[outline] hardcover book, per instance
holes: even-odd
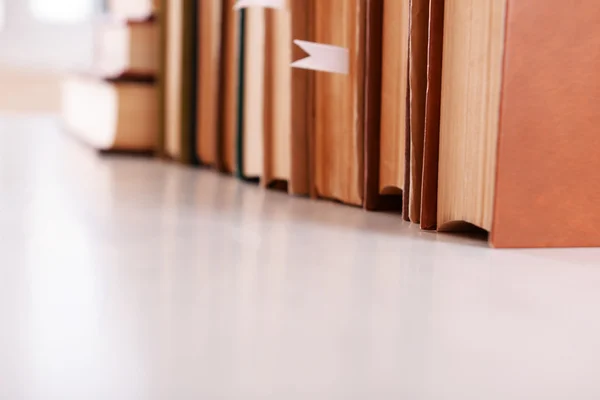
[[[599,136],[600,114],[597,110],[597,101],[600,97],[600,80],[598,76],[600,37],[597,33],[600,17],[596,0],[581,0],[575,6],[570,2],[550,0],[502,0],[484,1],[446,0],[439,147],[439,177],[437,223],[439,230],[453,230],[466,222],[489,231],[491,244],[496,247],[571,247],[600,245],[600,178]]]

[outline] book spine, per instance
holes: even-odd
[[[156,80],[158,97],[157,99],[158,103],[158,121],[159,127],[158,131],[157,150],[156,152],[158,157],[162,158],[166,158],[165,143],[166,120],[165,117],[165,76],[167,57],[166,47],[167,37],[167,16],[168,8],[164,3],[168,0],[158,0],[160,7],[163,11],[157,18],[159,29],[159,68]]]
[[[239,27],[238,31],[239,35],[238,46],[239,50],[238,65],[238,76],[237,115],[236,160],[236,169],[235,173],[238,178],[244,179],[243,162],[243,137],[244,115],[244,98],[243,94],[245,81],[244,65],[245,59],[245,48],[244,43],[246,20],[246,12],[243,8],[239,13]]]
[[[182,98],[181,107],[182,128],[181,141],[181,162],[188,164],[197,164],[196,147],[196,119],[197,79],[197,42],[196,38],[198,21],[197,16],[197,8],[198,4],[196,0],[184,0],[183,42],[182,83],[181,94]]]

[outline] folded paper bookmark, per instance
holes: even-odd
[[[285,9],[286,4],[286,0],[238,0],[234,7],[234,10],[239,10],[244,8],[253,7],[260,7],[278,9]]]
[[[294,40],[294,43],[307,53],[308,57],[291,63],[291,67],[332,73],[345,74],[349,74],[349,51],[345,48],[336,46],[298,40]]]

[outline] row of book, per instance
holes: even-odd
[[[581,0],[576,6],[556,0],[244,0],[246,8],[237,9],[235,0],[111,0],[108,7],[117,18],[99,25],[96,71],[90,76],[73,75],[65,82],[65,119],[67,128],[100,150],[150,151],[164,158],[185,163],[203,165],[297,195],[329,199],[371,210],[401,210],[404,218],[428,230],[460,230],[475,226],[490,232],[491,244],[498,247],[600,246],[600,114],[595,103],[600,97],[600,38],[593,29],[600,21],[594,0]],[[341,70],[319,69],[318,62],[345,66]],[[312,67],[296,68],[299,60],[312,58]],[[311,54],[310,45],[318,47],[321,51]]]

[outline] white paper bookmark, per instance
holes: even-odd
[[[304,50],[308,55],[306,58],[293,62],[290,67],[333,73],[349,74],[349,53],[348,49],[342,47],[317,43],[298,40],[294,40],[294,43]]]
[[[244,8],[253,7],[260,7],[278,9],[285,9],[286,5],[286,0],[238,0],[234,7],[234,10],[239,10]]]

